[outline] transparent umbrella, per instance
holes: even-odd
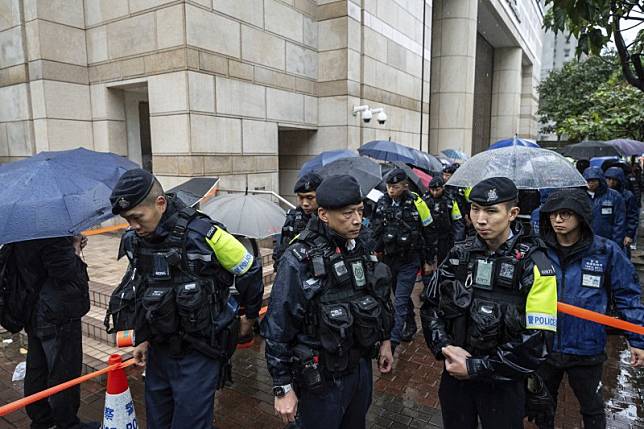
[[[511,146],[479,153],[467,161],[455,172],[446,185],[461,187],[470,187],[487,178],[494,177],[507,177],[513,180],[519,189],[565,188],[572,187],[586,187],[586,182],[583,177],[570,162],[558,153],[546,149],[518,146]]]

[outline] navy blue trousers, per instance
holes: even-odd
[[[212,359],[194,350],[179,358],[171,357],[165,348],[149,345],[146,367],[145,394],[147,425],[148,429],[212,429],[214,417],[214,399],[220,373],[220,361]]]
[[[397,260],[390,261],[384,260],[391,269],[394,282],[394,325],[391,334],[391,342],[401,343],[402,333],[406,322],[413,323],[415,316],[413,303],[411,299],[411,295],[415,284],[418,271],[420,267],[420,259],[417,255],[406,260],[401,261]]]
[[[300,428],[305,429],[366,429],[366,414],[371,404],[373,384],[371,360],[363,358],[353,372],[333,381],[323,393],[317,394],[304,391],[300,393],[298,405],[298,423]]]

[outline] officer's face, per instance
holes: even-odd
[[[408,184],[405,182],[399,182],[401,183],[389,184],[386,185],[387,189],[388,196],[392,199],[398,199],[408,187]]]
[[[442,175],[443,179],[445,183],[451,178],[452,174],[452,173],[447,172],[443,172]]]
[[[158,196],[153,205],[148,205],[144,203],[140,204],[132,209],[122,213],[121,215],[129,224],[131,228],[135,231],[138,236],[145,237],[154,232],[162,216],[166,209],[167,203],[165,196]]]
[[[306,214],[310,214],[317,210],[318,206],[316,198],[316,191],[309,192],[297,193],[297,200],[298,204],[303,210]]]
[[[430,188],[429,191],[433,198],[437,199],[442,197],[444,191],[442,187],[437,187],[439,188]]]
[[[566,235],[578,228],[579,228],[580,224],[579,219],[575,213],[569,210],[564,209],[549,214],[549,219],[552,227],[556,235],[557,234]]]
[[[509,228],[510,224],[517,216],[519,212],[519,207],[508,208],[508,204],[502,203],[490,206],[481,206],[473,202],[471,206],[470,217],[473,224],[478,234],[486,241],[493,241],[497,239]]]
[[[345,239],[354,239],[358,237],[362,223],[363,213],[363,203],[350,205],[340,209],[332,209],[318,208],[318,217],[329,226],[332,230]]]
[[[619,185],[619,181],[617,179],[611,178],[606,178],[607,185],[612,189],[617,189]]]
[[[591,180],[587,180],[587,182],[588,190],[592,192],[596,192],[599,187],[599,183],[600,183],[598,179],[589,179]]]

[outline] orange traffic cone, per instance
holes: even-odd
[[[127,379],[124,369],[120,368],[109,372],[108,374],[106,395],[104,411],[103,429],[137,429],[137,421],[134,406]],[[112,354],[108,360],[108,365],[114,365],[122,362],[121,356],[117,354]]]

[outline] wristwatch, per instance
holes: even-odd
[[[274,386],[273,389],[273,395],[279,398],[284,397],[286,394],[292,390],[292,386],[291,384],[287,384],[287,385],[278,386]]]

